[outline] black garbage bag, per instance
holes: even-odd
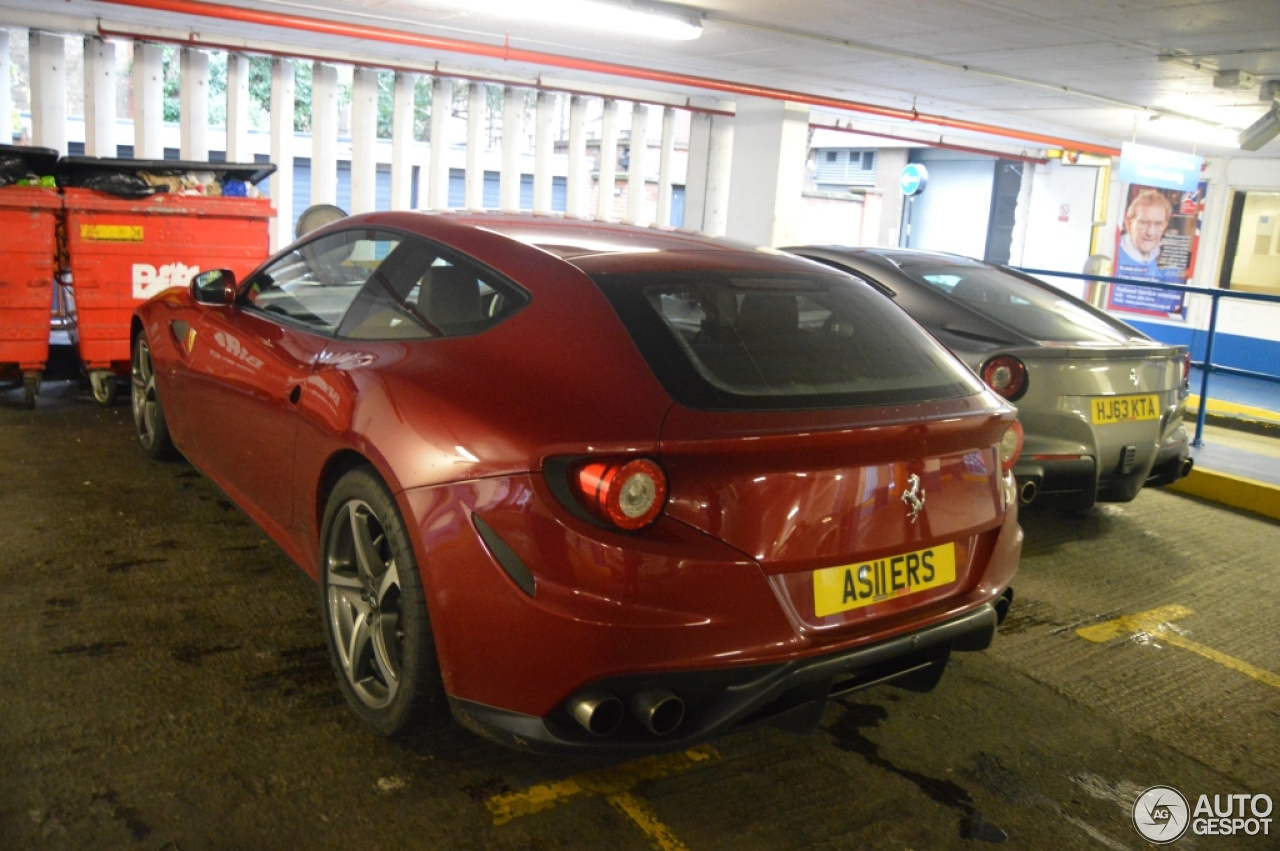
[[[38,181],[38,176],[30,168],[26,160],[22,157],[9,155],[0,155],[0,186],[16,184],[21,181],[32,180]]]
[[[87,176],[79,185],[83,187],[100,191],[121,197],[130,198],[146,197],[155,194],[158,188],[147,184],[145,180],[135,174],[124,172],[103,172]]]

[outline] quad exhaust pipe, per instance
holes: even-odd
[[[585,729],[594,736],[606,736],[616,731],[623,718],[624,710],[622,702],[618,697],[607,693],[589,693],[576,699],[569,707],[571,716]]]
[[[1184,478],[1190,474],[1194,466],[1194,460],[1188,457],[1183,462],[1179,469],[1179,479]]]
[[[676,729],[684,718],[685,709],[683,700],[670,691],[660,688],[650,688],[637,693],[632,698],[630,707],[633,715],[645,728],[655,735],[660,736],[668,735]]]
[[[1025,479],[1018,486],[1020,502],[1025,505],[1033,502],[1036,497],[1038,490],[1037,484],[1034,479]]]

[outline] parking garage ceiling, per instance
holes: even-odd
[[[818,108],[867,128],[923,140],[980,138],[1037,150],[1054,144],[1113,147],[1130,140],[1208,155],[1242,155],[1231,141],[1270,107],[1268,80],[1280,79],[1280,4],[1273,0],[1135,0],[897,0],[811,0],[788,4],[770,0],[715,0],[663,4],[700,22],[700,38],[678,41],[607,32],[589,26],[515,17],[487,0],[225,0],[217,4],[175,0],[0,0],[12,24],[53,27],[67,19],[108,32],[190,40],[197,44],[269,49],[306,56],[364,57],[375,62],[521,82],[580,86],[620,94],[660,91],[688,97],[733,97],[733,86],[754,86],[865,106],[871,109]],[[391,43],[378,32],[422,35],[483,46],[493,55]],[[296,26],[299,20],[353,23],[364,28],[357,36]],[[603,67],[618,66],[683,76],[677,80],[653,80]],[[284,26],[237,20],[242,9],[270,15]],[[1013,132],[987,133],[932,118],[973,122]],[[556,68],[526,59],[535,52],[565,58]],[[719,90],[685,77],[725,83]],[[1256,154],[1275,156],[1275,142]]]

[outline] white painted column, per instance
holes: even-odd
[[[537,96],[537,103],[535,121],[535,157],[533,211],[537,213],[549,213],[552,209],[552,188],[553,184],[552,161],[554,150],[554,138],[555,96],[547,92],[540,91]]]
[[[229,53],[227,57],[227,89],[226,93],[227,137],[226,159],[230,162],[251,162],[254,158],[249,146],[249,121],[248,117],[249,99],[249,73],[248,58],[242,54]]]
[[[414,98],[416,75],[397,71],[395,77],[393,99],[391,188],[391,210],[408,210],[412,208]]]
[[[632,115],[628,175],[628,190],[627,210],[625,221],[632,224],[640,224],[645,208],[645,178],[647,147],[647,132],[649,105],[634,103]]]
[[[34,30],[29,33],[30,94],[32,121],[32,145],[56,149],[65,155],[67,151],[66,124],[67,104],[65,40],[63,36]]]
[[[727,231],[729,237],[758,245],[775,246],[793,243],[797,241],[808,134],[809,108],[803,105],[748,97],[738,99],[735,123]]]
[[[338,74],[335,65],[313,61],[312,70],[311,160],[310,177],[310,204],[337,204],[338,95]]]
[[[614,196],[616,185],[617,143],[616,133],[617,103],[614,99],[605,99],[603,105],[598,176],[598,201],[596,218],[600,220],[611,220],[614,215]]]
[[[378,99],[378,88],[377,73],[375,69],[357,67],[353,73],[352,114],[351,213],[356,214],[374,211],[376,207],[376,158]]]
[[[294,108],[295,86],[293,60],[276,58],[272,62],[270,133],[271,160],[278,167],[270,180],[270,196],[277,214],[271,232],[271,251],[275,251],[293,241],[293,206]]]
[[[733,123],[731,117],[706,113],[693,113],[691,120],[685,200],[685,226],[712,235],[720,236],[725,235],[729,182],[729,168],[732,158]]]
[[[523,138],[522,123],[525,102],[523,90],[508,86],[504,90],[502,141],[502,167],[500,181],[500,209],[504,212],[516,212],[520,210],[522,147]]]
[[[675,110],[671,107],[665,107],[663,112],[660,148],[659,173],[657,191],[656,224],[671,225],[672,191],[672,162],[674,151],[674,122]]]
[[[485,144],[484,124],[485,114],[486,86],[478,82],[471,82],[468,87],[468,106],[466,152],[464,186],[464,208],[470,210],[479,210],[484,208],[483,197],[484,176],[483,171],[483,155]]]
[[[13,107],[10,71],[10,55],[9,33],[7,29],[0,28],[0,144],[11,144],[13,140],[13,135],[17,128],[12,124]]]
[[[734,137],[734,120],[731,116],[714,115],[711,119],[710,146],[706,184],[706,193],[703,220],[703,231],[709,235],[722,236],[727,233]]]
[[[117,157],[116,128],[117,77],[115,68],[116,44],[94,36],[85,36],[84,41],[84,72],[85,152],[87,156],[102,157]]]
[[[429,194],[429,208],[435,210],[444,210],[449,208],[449,151],[450,143],[448,129],[453,97],[453,81],[437,77],[433,83],[432,95]]]
[[[134,158],[159,160],[163,158],[163,53],[159,45],[135,41],[132,78],[134,134]]]
[[[209,157],[208,138],[209,55],[203,51],[184,47],[181,52],[180,69],[180,155],[184,160],[197,161],[207,161]]]
[[[573,95],[570,101],[570,117],[567,184],[566,215],[580,219],[586,215],[586,198],[589,178],[586,154],[586,136],[585,125],[586,100],[583,96]]]

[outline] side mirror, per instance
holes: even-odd
[[[204,271],[192,278],[191,285],[191,297],[198,303],[212,305],[227,306],[234,303],[236,296],[236,279],[234,274],[231,270],[223,269]]]

